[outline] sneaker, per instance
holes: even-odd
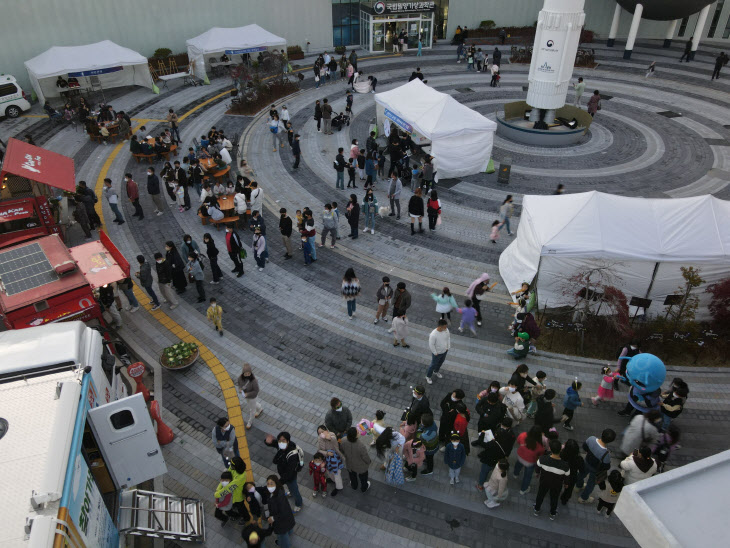
[[[435,374],[437,378],[442,379],[443,379],[443,375],[438,372],[438,371],[433,374]]]
[[[452,485],[452,487],[455,483],[455,481],[452,477],[450,480],[450,485]]]
[[[591,397],[591,401],[594,407],[597,407],[598,405],[597,401],[595,397]]]
[[[261,267],[258,268],[259,271],[263,271],[265,269]]]
[[[461,327],[459,327],[458,330],[459,333],[463,333],[463,328]]]
[[[369,230],[368,229],[367,227],[363,229],[364,234],[365,233]]]
[[[252,422],[251,424],[250,422],[245,425],[246,429],[251,429],[252,427]]]
[[[424,468],[425,469],[421,469],[419,473],[423,476],[433,475],[433,471],[428,471],[428,470]]]
[[[318,496],[318,492],[317,491],[313,491],[312,496],[312,498],[316,498]]]
[[[158,216],[159,216],[163,215],[163,212],[161,211],[159,211],[155,214]]]
[[[335,245],[331,245],[330,247],[331,249],[335,249],[337,247]]]
[[[301,507],[295,506],[293,510],[293,514],[296,514],[300,512],[301,511]]]
[[[286,497],[292,497],[291,492],[287,490],[285,490],[285,493]]]
[[[221,282],[216,281],[212,281],[208,283],[210,283],[210,285],[217,285]]]
[[[129,310],[132,313],[137,312],[135,311],[139,310],[139,306],[138,305],[134,307]]]
[[[222,328],[219,332],[220,337],[223,337],[224,334]]]
[[[530,487],[529,487],[525,490],[520,490],[520,495],[524,495],[530,492]]]
[[[374,229],[371,229],[371,234],[375,235],[374,234]]]
[[[552,521],[554,521],[556,517],[557,514],[550,513],[552,514],[549,515],[549,519]]]
[[[408,477],[404,479],[406,480],[404,481],[411,482],[416,481],[416,477]]]
[[[354,314],[350,316],[349,317],[350,320],[354,320]]]
[[[325,490],[322,494],[322,498],[326,498],[327,494],[327,493]]]
[[[340,490],[338,489],[334,489],[331,494],[332,497],[336,497]],[[323,493],[323,497],[326,496],[326,493]]]
[[[602,514],[602,509],[603,508],[599,509],[596,510],[597,514]]]
[[[379,320],[376,318],[373,323],[376,324],[378,324]]]
[[[480,326],[482,326],[482,322],[481,321],[477,321],[477,325]]]
[[[612,515],[607,513],[604,517],[606,518],[610,518],[611,516]]]
[[[455,483],[461,483],[460,478],[458,477],[455,478]]]
[[[432,379],[430,377],[426,377],[426,381],[430,386],[433,382]]]
[[[151,309],[153,311],[158,310],[160,307],[159,303],[158,305],[154,305]]]
[[[326,247],[322,244],[319,244],[318,247],[321,248]]]
[[[569,425],[564,424],[563,426],[566,430],[571,431],[575,430],[573,429],[575,428]]]
[[[371,482],[369,481],[368,480],[367,485],[366,489],[362,492],[367,492],[365,491],[369,490],[370,486],[371,486]]]
[[[386,324],[388,321],[388,319],[387,318],[383,318],[383,320]]]
[[[476,483],[475,486],[479,491],[484,491],[484,487],[478,483]],[[486,500],[485,503],[486,505]]]
[[[537,510],[533,508],[533,515],[537,517],[539,517],[539,510]]]
[[[172,310],[173,310],[178,307],[178,304],[173,304],[175,305],[170,305],[169,309]]]
[[[595,499],[594,497],[590,497],[587,499],[585,499],[585,500],[580,497],[578,497],[577,501],[581,504],[589,504],[593,503]]]
[[[485,506],[490,509],[495,508],[500,506],[500,503],[496,502],[488,501],[484,501]]]

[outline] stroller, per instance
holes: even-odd
[[[341,131],[343,127],[350,125],[350,117],[341,112],[340,114],[333,118],[331,124],[332,128]]]

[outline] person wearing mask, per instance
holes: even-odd
[[[440,403],[441,413],[441,418],[439,426],[439,441],[443,444],[448,443],[450,436],[454,429],[454,423],[457,415],[456,406],[464,399],[465,395],[463,389],[457,388],[444,396]]]
[[[387,314],[389,305],[394,293],[392,288],[390,286],[390,278],[386,276],[382,278],[382,284],[376,292],[376,299],[378,306],[376,313],[375,319],[373,323],[377,324],[381,318],[387,323]]]
[[[265,444],[271,447],[276,447],[277,451],[272,462],[277,466],[277,470],[282,485],[286,485],[294,499],[295,505],[293,512],[295,514],[301,510],[303,502],[297,483],[297,475],[303,466],[303,451],[300,456],[300,450],[292,440],[288,432],[283,431],[278,434],[276,438],[270,435],[265,438]]]
[[[244,416],[247,419],[245,425],[247,430],[252,428],[252,423],[254,419],[259,417],[263,413],[263,409],[261,405],[257,400],[259,392],[259,384],[252,371],[251,365],[244,362],[242,372],[237,381],[238,387],[245,403]]]
[[[286,497],[283,486],[286,482],[275,475],[270,475],[267,479],[267,489],[270,495],[267,504],[269,515],[267,519],[270,528],[277,537],[276,545],[280,548],[291,548],[291,533],[296,524],[294,514],[298,513],[300,509],[296,507],[292,510]]]
[[[371,234],[374,234],[375,218],[378,211],[378,203],[371,187],[367,192],[363,200],[362,208],[365,218],[365,227],[362,232],[370,230]]]
[[[205,290],[203,285],[204,279],[204,274],[197,253],[190,251],[187,255],[186,272],[189,280],[194,281],[198,295],[197,303],[205,302],[206,298],[205,295]]]
[[[480,399],[475,408],[475,412],[479,415],[477,428],[478,432],[482,432],[488,430],[495,432],[506,415],[506,406],[499,400],[499,396],[497,392],[489,392],[486,396]]]
[[[418,385],[414,387],[412,394],[412,399],[410,404],[404,413],[404,416],[413,417],[416,423],[417,424],[421,422],[421,417],[426,414],[432,414],[430,407],[430,403],[427,396],[425,394],[425,387]]]
[[[231,472],[227,470],[221,473],[220,481],[215,491],[215,507],[214,517],[220,521],[222,527],[226,525],[230,519],[238,520],[239,515],[234,508],[233,499],[233,493],[236,487],[232,482],[233,478]]]
[[[145,261],[145,257],[142,255],[138,255],[137,258],[139,265],[139,269],[134,275],[139,279],[140,283],[152,300],[150,304],[153,304],[152,311],[156,310],[160,308],[160,303],[152,285],[153,281],[151,266]]]
[[[233,262],[235,267],[232,272],[236,273],[236,277],[240,277],[244,275],[244,270],[241,256],[242,244],[239,235],[234,231],[232,223],[226,226],[226,248],[230,258]]]
[[[619,390],[619,382],[622,382],[629,387],[629,382],[625,378],[628,361],[633,357],[641,353],[640,346],[640,341],[637,339],[633,339],[621,349],[617,358],[617,367],[619,374],[619,376],[623,378],[615,377],[613,382],[614,390]]]
[[[432,355],[432,360],[426,375],[426,380],[428,384],[433,384],[432,375],[434,375],[441,380],[444,376],[440,373],[440,369],[444,362],[450,346],[450,334],[448,328],[448,323],[445,319],[440,319],[437,326],[429,336],[429,345]]]
[[[265,237],[262,233],[262,227],[256,226],[254,229],[254,235],[252,245],[254,253],[254,258],[257,264],[259,271],[263,271],[267,260],[268,254]]]
[[[511,376],[509,384],[514,384],[525,402],[529,402],[531,395],[529,391],[525,389],[526,382],[534,386],[537,384],[529,375],[529,367],[525,364],[521,364],[516,369]]]
[[[334,212],[330,203],[326,203],[324,207],[323,217],[322,215],[323,229],[321,235],[321,240],[319,246],[320,248],[325,247],[327,236],[329,233],[331,236],[331,248],[334,249],[335,247],[338,230],[338,222]]]
[[[178,294],[181,294],[185,292],[187,284],[187,279],[185,273],[185,268],[186,262],[184,262],[173,241],[167,241],[165,244],[166,255],[165,256],[165,261],[168,265],[171,272],[172,284]]]
[[[526,417],[524,400],[521,395],[517,390],[517,386],[510,381],[508,386],[500,388],[498,392],[507,409],[507,415],[514,420],[517,425]]]
[[[607,446],[616,439],[616,433],[611,429],[604,429],[600,437],[592,436],[586,439],[582,446],[586,454],[583,468],[578,474],[576,481],[576,486],[581,492],[577,502],[584,504],[591,504],[595,499],[591,495],[596,483],[596,478],[599,473],[604,473],[610,469],[611,465],[611,458],[610,451]]]
[[[488,436],[486,431],[480,431],[476,440],[472,442],[472,446],[484,448],[478,455],[481,465],[480,473],[477,482],[477,489],[483,486],[492,471],[500,460],[507,459],[511,452],[516,441],[516,437],[512,429],[513,422],[511,418],[505,417],[498,428],[492,431],[492,435]]]
[[[291,237],[293,230],[293,223],[291,218],[287,214],[287,210],[284,208],[280,208],[280,215],[279,227],[282,238],[282,241],[286,250],[284,256],[287,260],[292,258],[292,250]]]
[[[549,494],[550,502],[550,520],[554,520],[557,514],[557,509],[559,497],[564,484],[570,474],[570,469],[569,464],[561,459],[561,450],[562,446],[559,440],[551,440],[549,444],[550,454],[541,456],[537,462],[537,466],[540,470],[540,478],[533,515],[537,517],[539,515],[542,503],[546,495]]]
[[[317,450],[323,455],[327,472],[327,477],[335,483],[335,488],[329,495],[333,497],[337,496],[343,488],[342,474],[343,462],[343,458],[340,451],[339,438],[335,433],[331,431],[324,425],[320,425],[317,429]]]
[[[181,244],[181,253],[183,257],[187,258],[189,253],[197,257],[200,255],[200,249],[197,243],[193,240],[191,235],[185,233]]]
[[[358,203],[357,196],[351,193],[349,202],[347,208],[346,215],[351,232],[349,235],[352,239],[358,239],[358,231],[360,207]]]
[[[222,276],[222,272],[218,264],[218,258],[219,252],[210,233],[205,233],[203,239],[204,243],[206,246],[206,255],[210,263],[213,279],[210,283],[213,285],[217,285]]]
[[[652,476],[657,473],[657,463],[652,457],[652,453],[651,448],[647,445],[642,445],[639,449],[635,450],[620,463],[620,467],[623,472],[625,486]]]
[[[408,309],[411,305],[411,294],[407,291],[405,282],[398,282],[395,293],[395,298],[393,304],[393,317],[405,315]]]
[[[388,191],[388,197],[390,201],[390,205],[391,211],[389,216],[396,216],[396,220],[400,219],[401,210],[400,203],[400,199],[403,186],[402,182],[394,171],[390,176],[390,181]]]
[[[104,193],[107,199],[110,208],[115,215],[114,222],[120,225],[125,222],[119,209],[119,199],[117,193],[112,187],[112,181],[108,178],[104,178]],[[89,211],[94,211],[94,200],[85,193],[79,192],[78,195],[87,213],[91,226],[89,227],[93,229],[94,222]]]
[[[157,252],[154,255],[156,269],[158,280],[158,285],[164,300],[170,304],[170,310],[174,309],[179,305],[172,287],[172,269],[171,265],[161,253]]]
[[[330,432],[334,433],[337,437],[337,439],[343,438],[347,431],[352,425],[352,415],[349,409],[343,406],[342,402],[337,398],[335,397],[330,400],[330,409],[327,413],[325,419],[325,425]]]
[[[361,492],[365,493],[370,487],[371,483],[368,479],[368,472],[371,462],[371,458],[365,445],[359,440],[358,431],[354,426],[347,429],[346,437],[341,440],[340,446],[340,450],[345,461],[352,489],[356,490],[360,487]]]
[[[293,136],[293,140],[291,144],[292,153],[295,159],[295,161],[293,165],[293,169],[298,169],[300,163],[301,155],[300,135],[296,132]],[[289,131],[292,131],[290,125],[289,127]]]
[[[133,179],[130,174],[126,174],[124,179],[125,181],[125,189],[128,197],[134,208],[135,212],[132,216],[137,217],[141,220],[145,217],[144,216],[141,206],[139,202],[139,189],[137,183]]]
[[[336,172],[336,189],[340,189],[344,190],[344,171],[347,165],[347,163],[344,158],[344,148],[339,146],[334,164],[334,168]]]
[[[238,443],[236,436],[235,430],[226,416],[218,419],[212,431],[212,439],[215,448],[221,457],[225,468],[228,468],[230,461],[225,453],[233,453],[233,456],[240,457]]]
[[[415,222],[418,218],[419,229],[418,232],[423,234],[422,222],[424,214],[424,203],[421,195],[421,191],[420,187],[415,189],[414,195],[409,199],[408,212],[410,217],[411,235],[415,234]]]
[[[544,394],[537,398],[537,408],[534,417],[535,425],[539,426],[542,430],[546,436],[548,432],[557,422],[560,422],[560,418],[556,419],[554,415],[554,409],[555,407],[554,400],[556,396],[556,391],[552,389],[547,389]]]

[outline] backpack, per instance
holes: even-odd
[[[294,450],[287,454],[287,460],[292,454],[296,453],[298,457],[298,462],[296,470],[298,472],[302,470],[304,466],[304,453],[301,447],[297,446]]]

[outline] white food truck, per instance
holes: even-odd
[[[108,351],[100,333],[78,320],[0,333],[0,546],[40,548],[84,547],[117,548],[121,545],[119,518],[126,513],[126,522],[130,522],[129,504],[139,498],[134,486],[166,473],[167,469],[143,394],[125,395],[130,388],[119,372],[120,362]],[[149,518],[154,512],[144,511]]]

